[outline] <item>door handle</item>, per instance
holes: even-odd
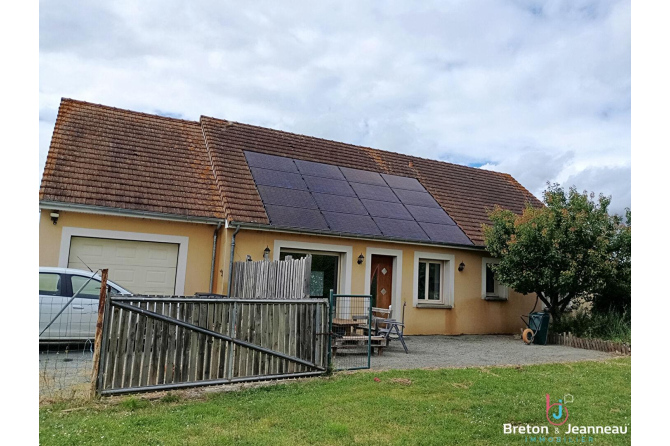
[[[79,305],[73,305],[73,307],[71,308],[78,310],[83,310],[84,308],[83,306]]]

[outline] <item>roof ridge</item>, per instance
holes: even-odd
[[[346,145],[352,148],[362,149],[368,151],[381,152],[387,154],[397,155],[403,157],[411,158],[410,161],[415,160],[425,161],[433,163],[439,163],[480,172],[492,173],[496,175],[504,175],[511,176],[507,173],[478,168],[436,159],[429,158],[381,149],[339,141],[287,131],[245,123],[218,118],[205,115],[200,115],[201,123],[203,118],[209,119],[231,125],[238,125],[250,127],[262,130],[300,137],[342,145]]]
[[[133,110],[117,107],[96,103],[80,100],[69,98],[61,97],[61,105],[66,102],[81,104],[109,110],[111,110],[129,113],[136,115],[141,115],[150,118],[157,118],[161,119],[166,120],[199,125],[199,121],[177,118]]]

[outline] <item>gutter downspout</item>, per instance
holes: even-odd
[[[231,243],[231,249],[229,266],[228,283],[227,295],[229,298],[231,294],[232,284],[233,263],[234,259],[235,243],[236,236],[242,227],[238,224],[235,231],[232,236]]]
[[[216,252],[218,233],[223,223],[219,222],[214,232],[213,239],[213,249],[212,254],[210,274],[209,293],[211,294],[213,291],[213,284],[215,264],[216,256]]]

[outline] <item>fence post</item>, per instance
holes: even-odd
[[[364,298],[368,300],[368,328],[368,353],[367,351],[368,357],[368,362],[367,366],[369,370],[371,366],[371,336],[372,332],[371,328],[372,316],[372,303],[371,301],[372,297],[368,298]],[[390,336],[390,332],[389,330],[389,334]]]
[[[329,317],[328,324],[328,334],[327,357],[327,370],[331,370],[332,364],[331,365],[332,357],[332,330],[333,310],[333,306],[334,299],[333,290],[331,289],[329,294],[330,296],[328,306],[328,313]]]
[[[98,315],[97,319],[94,345],[93,366],[91,381],[91,398],[95,397],[99,390],[98,383],[98,376],[100,368],[101,349],[102,339],[102,330],[106,307],[108,269],[103,269],[101,273],[101,285],[99,299]]]
[[[229,346],[227,352],[227,377],[229,380],[233,378],[233,369],[232,371],[235,346],[235,343],[229,341]],[[237,311],[238,307],[237,301],[233,305],[233,309],[231,317],[229,323],[230,323],[228,333],[229,337],[236,338]]]

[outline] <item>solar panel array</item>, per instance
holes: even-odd
[[[416,179],[295,159],[245,151],[245,156],[271,224],[278,227],[313,230],[358,235],[376,236],[419,241],[472,245],[471,241]]]

